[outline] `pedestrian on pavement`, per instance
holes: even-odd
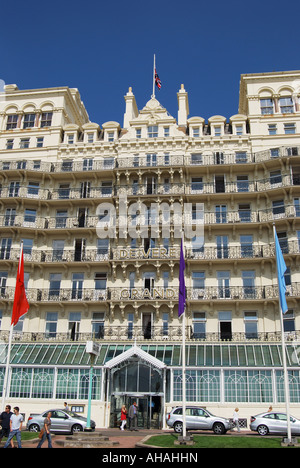
[[[66,411],[69,411],[69,407],[67,403],[68,402],[64,402],[64,406]]]
[[[234,427],[236,427],[238,432],[240,432],[239,421],[238,413],[239,409],[240,408],[235,408],[233,415],[233,419]]]
[[[47,416],[44,420],[44,423],[42,436],[37,448],[41,448],[47,437],[48,443],[48,448],[52,448],[51,431],[50,433],[51,425],[51,412],[48,412]]]
[[[123,432],[127,421],[127,410],[125,405],[123,405],[121,409],[121,424],[120,428]]]
[[[10,405],[6,405],[5,410],[1,413],[0,418],[0,425],[2,426],[2,430],[0,432],[0,444],[1,442],[3,437],[7,437],[9,436],[10,428],[10,419],[13,414],[13,412],[11,412],[11,407]],[[12,439],[11,442],[11,448],[14,448],[14,443]]]
[[[13,438],[15,435],[17,440],[18,446],[18,448],[22,448],[21,441],[21,430],[23,421],[23,417],[20,413],[19,411],[19,407],[14,407],[13,412],[15,413],[11,415],[10,422],[10,432],[7,440],[3,448],[7,448],[10,442]]]
[[[137,431],[137,416],[138,410],[136,402],[134,402],[133,405],[130,406],[128,414],[129,420],[130,431]]]

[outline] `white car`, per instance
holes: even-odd
[[[262,413],[255,416],[251,416],[250,421],[250,429],[253,431],[257,431],[259,435],[264,436],[268,434],[287,434],[287,416],[285,413],[275,412],[265,412],[267,413]],[[291,429],[291,433],[295,435],[300,435],[300,421],[292,416],[290,416]]]
[[[51,413],[51,432],[59,432],[74,433],[83,431],[86,427],[87,423],[87,419],[73,412],[60,409],[55,409],[51,410],[48,410],[39,415],[30,415],[27,422],[27,429],[31,432],[39,432],[44,424],[44,420],[47,416],[50,411]],[[96,430],[95,429],[95,422],[91,420],[90,423],[92,431]]]
[[[191,406],[186,406],[186,430],[212,430],[216,434],[224,434],[232,428],[230,420],[222,417],[215,416],[205,409],[197,407]],[[183,422],[182,407],[175,407],[166,417],[166,421],[168,426],[173,428],[176,433],[181,433],[183,428]]]

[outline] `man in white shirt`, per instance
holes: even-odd
[[[19,407],[15,407],[13,410],[14,414],[11,416],[10,421],[10,432],[7,440],[4,446],[6,449],[9,445],[11,440],[15,435],[17,440],[18,446],[18,448],[22,448],[21,443],[21,430],[23,421],[23,417],[19,412]]]

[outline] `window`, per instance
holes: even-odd
[[[54,274],[50,274],[49,281],[49,300],[56,300],[58,299],[60,294],[61,274],[59,273],[52,273]]]
[[[251,211],[250,204],[239,204],[239,217],[241,222],[251,222]]]
[[[236,125],[236,135],[243,135],[243,125]]]
[[[271,156],[271,158],[278,158],[279,156],[279,148],[274,148],[270,150]]]
[[[227,221],[227,206],[225,205],[216,205],[215,208],[216,223],[226,223]]]
[[[272,210],[273,214],[275,217],[279,217],[283,214],[284,216],[285,212],[284,200],[279,200],[277,201],[272,201]]]
[[[192,272],[192,281],[193,289],[204,289],[205,285],[205,272],[201,271],[196,271]]]
[[[103,256],[107,256],[109,249],[109,240],[108,238],[102,239],[97,238],[97,260],[100,260]]]
[[[284,332],[294,332],[295,330],[295,322],[294,311],[289,309],[283,316]]]
[[[127,316],[127,335],[128,339],[132,339],[133,337],[134,318],[134,314],[133,313],[129,313]]]
[[[200,137],[200,128],[198,127],[196,127],[192,129],[193,137],[198,138]]]
[[[68,134],[68,144],[74,144],[74,134],[70,134],[69,136]]]
[[[40,183],[36,182],[29,181],[27,190],[27,194],[32,197],[37,197],[39,193],[39,184]]]
[[[78,300],[83,298],[83,289],[84,273],[73,273],[72,276],[72,293],[71,298],[74,299]]]
[[[21,149],[25,149],[29,148],[30,139],[28,138],[24,138],[26,139],[21,139],[20,142],[20,147]]]
[[[79,337],[79,333],[81,317],[81,313],[79,312],[71,312],[69,315],[68,331],[69,337],[70,337],[72,341],[77,341]]]
[[[249,184],[248,177],[246,174],[245,176],[241,175],[239,176],[237,176],[237,191],[240,192],[248,192],[249,190]]]
[[[92,323],[92,333],[94,337],[100,339],[100,338],[104,338],[104,313],[95,312],[94,314],[93,312]]]
[[[194,312],[193,315],[193,338],[198,339],[205,339],[206,337],[206,316],[205,312]]]
[[[41,120],[41,127],[47,127],[51,126],[53,113],[51,112],[44,112],[46,113],[42,113]]]
[[[150,138],[154,138],[158,137],[158,126],[156,125],[154,126],[148,126],[148,137]]]
[[[218,259],[223,258],[228,258],[229,254],[228,245],[228,236],[226,235],[218,235],[217,237],[216,235],[217,253],[217,257]]]
[[[240,152],[236,152],[236,163],[239,164],[243,163],[247,163],[247,152],[242,151]]]
[[[169,314],[167,313],[163,313],[162,320],[162,332],[163,336],[168,336],[169,326]]]
[[[146,166],[156,166],[157,164],[157,154],[155,153],[151,153],[153,154],[147,154],[146,157]]]
[[[33,239],[25,238],[23,238],[23,252],[25,257],[27,256],[31,256],[32,252],[33,244]]]
[[[114,140],[114,132],[108,132],[108,140],[109,142],[113,142]]]
[[[10,253],[12,242],[12,238],[3,238],[1,239],[0,250],[0,258],[1,260],[10,258]]]
[[[56,228],[64,228],[66,227],[67,219],[67,211],[65,210],[58,210],[56,213]]]
[[[7,121],[6,130],[11,130],[17,128],[18,119],[18,115],[8,115],[7,117]]]
[[[57,329],[58,313],[53,312],[49,313],[49,311],[46,315],[46,321],[45,330],[46,338],[55,338],[56,336]]]
[[[262,115],[273,114],[273,99],[267,98],[269,99],[261,99],[260,101],[261,113]]]
[[[203,192],[203,184],[202,177],[194,177],[192,178],[191,187],[191,191],[195,193]]]
[[[270,124],[269,123],[268,128],[269,135],[276,135],[277,133],[277,125],[275,124]]]
[[[281,113],[293,113],[294,111],[294,107],[292,97],[281,97],[279,101]]]
[[[95,300],[104,300],[106,297],[106,290],[107,278],[107,274],[105,273],[95,273],[94,282],[95,280]]]
[[[36,147],[40,148],[43,147],[44,139],[44,137],[38,137],[37,140]]]
[[[251,235],[240,235],[241,253],[241,257],[244,258],[252,258],[253,256],[253,236]]]
[[[83,162],[83,171],[85,171],[92,170],[93,168],[93,159],[84,159]]]
[[[0,271],[0,297],[4,297],[5,295],[6,283],[7,281],[8,273],[4,271]]]
[[[170,135],[170,128],[168,127],[164,127],[164,137],[169,137]]]
[[[136,131],[136,138],[139,139],[141,138],[141,128],[137,128]]]
[[[284,130],[285,134],[295,134],[296,132],[296,128],[295,123],[288,123],[284,124]]]
[[[52,252],[53,250],[52,257],[52,261],[61,261],[63,257],[64,245],[65,241],[63,240],[53,240],[52,245]]]
[[[11,182],[9,188],[9,197],[17,197],[19,194],[20,183],[18,182]]]
[[[35,121],[35,114],[26,114],[24,115],[23,124],[23,129],[34,127]]]
[[[68,199],[70,194],[70,185],[68,184],[60,184],[59,187],[58,191],[58,195],[59,199]]]
[[[249,270],[245,271],[242,271],[243,288],[244,296],[245,298],[250,299],[254,299],[256,298],[255,289],[255,271]]]
[[[230,272],[228,271],[218,271],[217,273],[218,293],[218,297],[221,298],[230,298]]]
[[[202,163],[202,154],[200,153],[195,153],[191,154],[191,164],[194,165],[201,165]]]
[[[94,142],[94,134],[92,133],[88,133],[87,136],[87,142],[90,144]]]
[[[215,126],[214,129],[214,135],[217,137],[221,136],[222,132],[222,130],[221,126]]]
[[[14,224],[16,213],[16,209],[14,208],[7,208],[5,214],[5,226],[13,226]]]
[[[258,322],[257,313],[255,312],[250,311],[248,312],[244,312],[244,317],[245,331],[246,339],[257,339],[258,337]]]
[[[12,139],[8,139],[6,142],[6,149],[9,150],[13,149],[14,140]]]
[[[24,222],[31,223],[35,223],[36,219],[36,210],[26,209],[25,208]]]
[[[270,172],[270,183],[272,188],[274,188],[274,186],[281,186],[282,182],[282,178],[281,171],[279,170],[275,171]]]

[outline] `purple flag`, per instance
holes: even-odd
[[[180,256],[179,275],[179,297],[178,314],[179,318],[184,312],[185,308],[186,297],[185,280],[184,274],[185,266],[185,262],[183,248],[183,240],[181,240]]]

